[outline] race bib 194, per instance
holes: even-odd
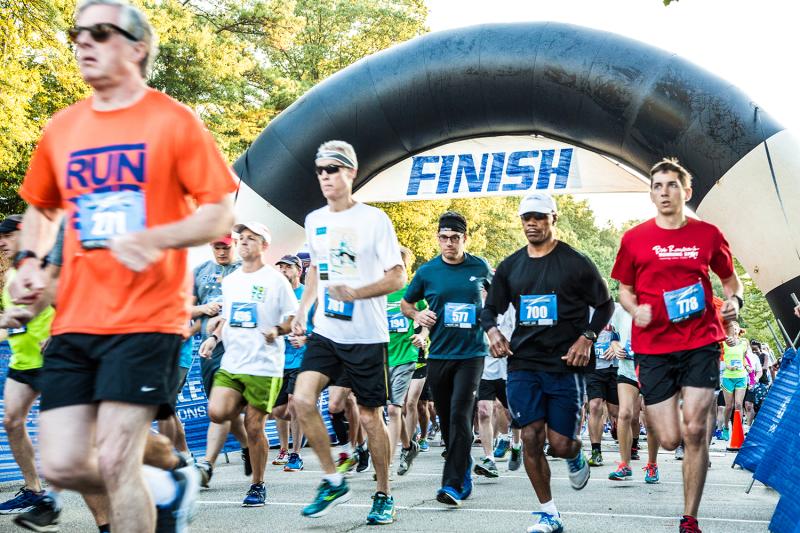
[[[519,318],[519,324],[523,326],[551,326],[557,323],[558,318],[557,295],[553,294],[547,294],[545,295],[523,295],[520,297]]]
[[[404,333],[409,331],[409,325],[408,320],[400,311],[388,314],[387,316],[388,324],[388,328],[390,332],[397,333]]]
[[[124,190],[98,193],[88,193],[78,197],[77,203],[81,245],[85,248],[106,248],[108,240],[116,236],[144,230],[146,226],[146,216],[144,196],[141,191]]]
[[[705,309],[705,298],[703,284],[699,281],[692,285],[671,291],[665,292],[663,296],[669,320],[674,323],[698,317],[702,315]]]
[[[467,328],[472,328],[476,321],[476,305],[468,303],[445,303],[445,312],[444,323],[445,327]]]

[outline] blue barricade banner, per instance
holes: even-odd
[[[199,458],[204,454],[206,445],[206,435],[209,422],[208,413],[208,401],[203,388],[199,357],[196,353],[183,388],[179,395],[176,411],[178,416],[184,425],[189,449]],[[13,457],[4,428],[0,427],[0,483],[21,480],[22,476]],[[10,348],[7,342],[1,342],[0,347],[0,417],[4,416],[4,388],[10,354]],[[28,430],[38,454],[37,436],[38,432],[38,399],[27,419]],[[328,395],[326,389],[321,396],[319,406],[331,439],[335,442],[335,435],[328,414]],[[276,448],[279,444],[275,421],[268,420],[265,430],[270,446]],[[238,442],[230,435],[222,452],[234,451],[240,448]]]
[[[768,393],[751,428],[747,434],[740,451],[733,462],[754,473],[764,458],[767,451],[770,447],[774,436],[792,398],[800,388],[800,361],[793,358],[793,353],[790,357],[784,356],[782,367]]]
[[[800,506],[795,495],[783,496],[779,501],[769,526],[769,531],[773,533],[800,533]]]

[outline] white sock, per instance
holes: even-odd
[[[512,443],[512,448],[515,450],[520,450],[522,446],[521,442],[517,443]]]
[[[541,511],[549,514],[554,516],[558,516],[558,512],[553,499],[547,502],[540,504]]]
[[[349,442],[340,446],[340,452],[342,453],[346,453],[348,456],[352,454],[351,450],[351,446]]]
[[[153,497],[156,506],[164,507],[170,504],[175,500],[177,493],[177,483],[170,472],[146,465],[143,465],[143,477]]]
[[[53,500],[55,510],[61,510],[62,506],[62,500],[61,496],[60,491],[49,489],[46,494]]]
[[[341,485],[344,480],[343,474],[337,473],[333,473],[335,474],[330,474],[323,476],[323,479],[328,481],[333,486],[337,487]]]

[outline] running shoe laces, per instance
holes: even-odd
[[[680,533],[702,533],[701,529],[700,529],[696,518],[688,515],[684,515],[681,519],[679,530]]]
[[[573,473],[579,472],[583,468],[585,459],[583,453],[579,453],[577,457],[573,459],[569,459],[566,461],[570,472]]]

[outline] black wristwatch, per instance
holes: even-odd
[[[14,255],[13,259],[12,264],[15,269],[18,269],[21,264],[25,259],[32,258],[37,258],[36,253],[30,250],[20,250]]]
[[[217,343],[221,340],[220,339],[216,334],[212,334],[208,337],[214,338]]]
[[[597,334],[592,330],[588,329],[582,333],[582,336],[593,342],[596,342],[597,338]]]
[[[739,308],[741,311],[744,305],[744,301],[743,298],[738,296],[739,295],[734,294],[733,297],[734,298],[737,300]]]

